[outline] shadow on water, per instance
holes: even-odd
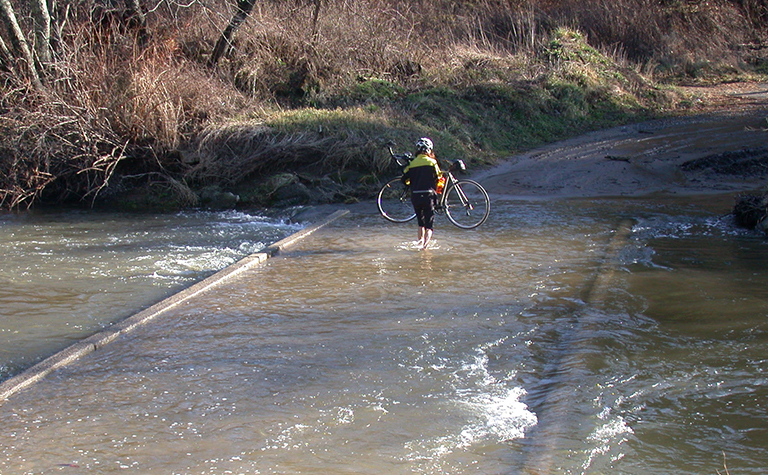
[[[9,436],[0,453],[1,473],[54,473],[67,463],[104,474],[129,469],[167,473],[500,473],[718,473],[725,451],[731,473],[760,473],[768,461],[763,449],[768,441],[768,420],[763,413],[768,387],[765,376],[766,326],[765,272],[751,261],[766,248],[761,237],[735,230],[708,206],[692,206],[686,201],[576,200],[552,202],[499,201],[488,223],[469,233],[438,222],[435,250],[414,250],[415,226],[390,224],[366,214],[338,222],[229,284],[168,312],[164,317],[59,372],[0,406],[0,422]]]

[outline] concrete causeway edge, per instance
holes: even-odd
[[[267,247],[263,250],[249,255],[203,280],[131,316],[126,318],[95,334],[77,342],[16,375],[0,383],[0,404],[18,392],[31,386],[54,371],[67,365],[115,340],[120,336],[148,323],[164,312],[261,263],[274,256],[320,229],[349,213],[347,210],[338,210],[319,222],[313,224]]]

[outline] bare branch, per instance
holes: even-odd
[[[215,67],[220,59],[224,56],[231,46],[231,41],[235,32],[246,19],[254,7],[256,0],[237,0],[236,7],[236,11],[229,23],[216,44],[209,60],[209,67]]]
[[[19,60],[23,63],[27,75],[35,88],[39,90],[43,89],[38,72],[36,68],[28,42],[21,29],[12,6],[9,0],[0,0],[0,19],[4,23],[9,35],[15,58]]]

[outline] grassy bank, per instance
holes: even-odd
[[[326,176],[337,182],[335,196],[306,194],[305,199],[350,200],[369,198],[381,179],[398,172],[390,163],[385,143],[408,150],[415,139],[427,135],[435,141],[440,159],[448,161],[461,157],[473,168],[489,165],[509,154],[587,131],[683,111],[692,101],[672,88],[650,84],[639,75],[589,46],[582,34],[568,29],[557,29],[545,49],[536,57],[490,57],[468,52],[457,70],[440,72],[455,77],[423,79],[407,88],[386,79],[362,78],[322,104],[281,110],[261,111],[213,126],[203,134],[196,164],[187,176],[191,183],[204,183],[207,176],[225,177],[224,181],[216,180],[217,185],[236,190],[247,202],[268,203],[282,200],[276,194],[278,187],[299,182],[315,189],[317,184],[313,178]],[[279,172],[283,179],[276,182],[267,178]],[[285,176],[286,164],[293,175],[293,180]],[[256,179],[242,181],[241,174]]]
[[[488,165],[509,154],[587,131],[654,117],[695,112],[695,98],[685,96],[675,85],[762,78],[766,9],[762,2],[672,2],[661,0],[619,0],[608,5],[589,5],[569,0],[546,2],[330,0],[321,2],[261,1],[233,37],[232,47],[214,67],[208,63],[215,41],[233,14],[233,1],[198,1],[185,5],[166,0],[148,14],[141,40],[116,11],[93,8],[100,2],[79,2],[61,28],[56,60],[47,66],[42,88],[33,88],[13,67],[6,65],[0,128],[0,206],[10,208],[52,204],[99,205],[137,209],[212,205],[224,194],[225,205],[254,206],[357,200],[369,198],[382,178],[394,174],[384,144],[392,142],[400,149],[409,149],[415,138],[426,135],[434,138],[441,159],[463,158],[472,168]]]

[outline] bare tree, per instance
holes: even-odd
[[[320,0],[314,0],[314,7],[315,5],[312,21],[312,31],[311,35],[313,43],[317,41],[319,35],[318,24],[319,17],[322,1]]]
[[[13,57],[11,52],[4,40],[0,36],[0,64],[5,68],[11,69],[13,61]]]
[[[51,18],[47,2],[46,0],[32,0],[31,5],[32,15],[34,23],[35,39],[34,45],[38,60],[44,65],[51,62],[52,58],[51,53]]]
[[[12,6],[9,0],[0,0],[0,18],[8,32],[12,49],[13,59],[21,62],[27,75],[35,88],[42,91],[42,84],[37,70],[35,64],[32,53],[26,38],[21,30]]]
[[[222,33],[214,48],[208,63],[210,67],[215,67],[220,59],[227,53],[231,46],[231,41],[233,36],[236,31],[247,18],[250,13],[255,6],[256,0],[236,0],[236,11],[228,25]]]

